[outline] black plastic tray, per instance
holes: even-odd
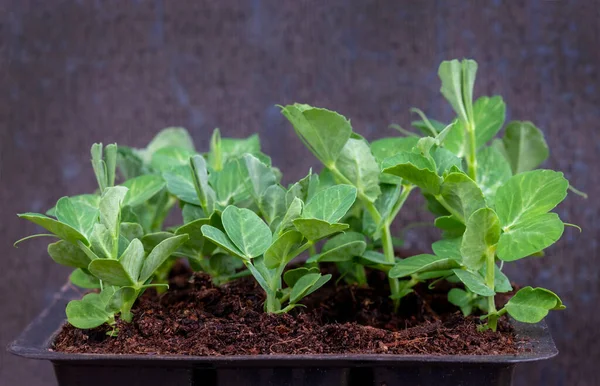
[[[65,321],[64,311],[67,301],[81,296],[66,286],[56,295],[52,304],[40,314],[8,348],[12,354],[31,359],[48,360],[53,363],[59,386],[221,386],[359,386],[432,385],[438,386],[479,385],[511,385],[515,364],[552,358],[559,353],[545,323],[530,325],[514,322],[518,337],[526,337],[527,352],[519,355],[459,356],[403,355],[277,355],[231,356],[122,355],[114,354],[70,354],[51,351],[49,347]]]

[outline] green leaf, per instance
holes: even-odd
[[[120,257],[119,261],[125,270],[134,281],[138,281],[141,269],[144,262],[145,253],[143,243],[138,239],[133,239]]]
[[[452,106],[454,110],[462,121],[467,122],[471,122],[473,115],[472,96],[474,83],[477,70],[477,62],[465,59],[461,61],[455,60],[441,62],[438,73],[442,84],[440,91]]]
[[[277,184],[277,177],[271,168],[263,163],[257,158],[249,154],[245,154],[243,157],[245,168],[249,178],[247,179],[248,183],[247,185],[248,190],[254,199],[256,203],[259,203],[264,192],[271,186]]]
[[[268,294],[273,294],[273,291],[270,286],[271,278],[270,274],[264,265],[261,261],[261,257],[254,259],[252,263],[248,260],[243,260],[246,266],[252,275],[264,291]],[[266,269],[260,269],[264,267]]]
[[[419,137],[410,136],[412,137],[393,137],[380,139],[372,142],[370,146],[371,151],[377,162],[381,164],[386,159],[396,155],[400,152],[411,152],[413,147],[417,144]]]
[[[101,288],[100,281],[95,277],[90,274],[86,273],[83,269],[79,268],[73,271],[68,279],[72,282],[71,283],[78,287],[86,289],[96,289]]]
[[[206,218],[207,216],[201,207],[191,204],[186,204],[183,205],[182,213],[184,225],[198,219]]]
[[[84,235],[72,227],[68,225],[38,213],[24,213],[18,215],[18,216],[41,226],[45,229],[62,239],[76,245],[78,240],[82,242],[86,245],[90,244]]]
[[[478,270],[484,265],[489,255],[494,256],[495,245],[498,243],[501,231],[498,217],[492,209],[486,208],[481,208],[474,212],[469,218],[466,225],[466,230],[462,238],[461,249],[462,261],[465,266],[472,270]]]
[[[201,206],[194,184],[192,176],[192,171],[190,165],[184,165],[182,166],[175,167],[163,173],[163,177],[166,182],[168,191],[182,201],[196,205]]]
[[[323,220],[315,219],[311,218],[307,219],[303,218],[299,218],[292,221],[297,230],[305,236],[309,240],[314,242],[333,234],[341,232],[349,228],[349,225],[340,223],[329,223]]]
[[[308,292],[311,288],[314,285],[318,282],[321,277],[321,273],[308,273],[297,280],[292,289],[290,296],[290,303],[292,304],[296,303],[308,294]]]
[[[160,192],[166,185],[162,177],[155,175],[143,175],[124,182],[122,185],[129,189],[123,203],[124,205],[137,206],[147,201]]]
[[[121,263],[120,261],[109,259],[95,259],[89,265],[88,270],[96,277],[107,284],[117,286],[135,286],[135,281],[128,273]]]
[[[493,204],[497,189],[509,179],[512,175],[510,165],[499,150],[495,147],[485,147],[477,153],[477,182],[480,187],[488,205]]]
[[[538,323],[547,315],[550,310],[561,309],[565,309],[559,297],[551,291],[541,288],[524,287],[515,294],[508,302],[505,307],[509,314],[518,321],[528,323]]]
[[[335,185],[319,192],[307,203],[302,214],[302,218],[307,219],[313,219],[322,220],[331,223],[336,223],[344,216],[353,204],[356,199],[357,191],[355,187],[348,185]]]
[[[98,223],[99,224],[95,224],[91,239],[91,247],[94,253],[100,257],[110,259],[114,259],[116,260],[118,256],[113,256],[113,247],[115,240],[106,227],[102,224]]]
[[[299,247],[303,239],[303,235],[297,231],[291,230],[284,233],[273,242],[264,253],[264,263],[266,267],[271,269],[279,267],[282,264],[286,264],[296,256],[289,255]]]
[[[394,206],[397,202],[401,193],[401,189],[398,185],[390,184],[381,184],[381,194],[375,202],[375,206],[381,217],[381,221],[387,221],[391,213]],[[363,215],[362,232],[372,237],[376,240],[381,237],[381,229],[380,224],[376,224],[370,213],[364,210]]]
[[[351,261],[354,257],[363,255],[366,249],[365,237],[361,233],[355,232],[347,232],[336,236],[326,242],[322,249],[322,253],[314,256],[309,261],[328,262],[336,262]]]
[[[143,228],[139,224],[135,223],[121,222],[120,227],[120,235],[124,237],[129,241],[131,241],[136,238],[141,239],[144,234]]]
[[[530,122],[514,121],[507,124],[502,142],[497,144],[503,151],[511,166],[513,174],[519,174],[519,173],[535,169],[548,158],[549,152],[547,144],[541,131]]]
[[[195,150],[193,141],[186,129],[179,127],[170,127],[162,130],[157,134],[144,150],[140,150],[138,153],[146,164],[150,164],[153,154],[159,150],[165,148],[177,148],[194,152]]]
[[[261,149],[259,137],[256,133],[244,139],[236,138],[221,138],[221,149],[223,160],[222,159],[223,164],[227,163],[229,160],[238,158],[247,153],[250,154],[257,155]]]
[[[216,173],[210,173],[211,183],[214,188],[220,205],[224,207],[232,203],[237,203],[251,198],[248,188],[251,184],[249,180],[249,176],[243,165],[238,160],[234,160],[227,163],[221,171]]]
[[[173,236],[174,234],[170,232],[160,231],[162,232],[157,232],[151,233],[144,235],[141,239],[145,251],[149,253],[149,252],[161,242]]]
[[[209,184],[209,180],[206,162],[202,156],[195,155],[190,160],[190,165],[192,172],[192,177],[197,196],[201,206],[206,215],[209,216],[215,209],[216,194],[212,187]]]
[[[448,216],[442,216],[435,219],[434,224],[436,227],[444,231],[443,236],[450,239],[460,237],[462,236],[466,228],[464,224],[454,215]]]
[[[418,186],[425,191],[435,194],[439,192],[441,180],[436,172],[436,168],[432,161],[420,154],[409,152],[400,152],[394,156],[383,161],[382,168],[382,173],[392,174],[412,183]]]
[[[191,150],[174,147],[165,147],[158,150],[152,155],[151,162],[152,168],[160,172],[167,171],[172,168],[188,164],[190,157],[197,153]]]
[[[379,166],[371,152],[367,141],[350,138],[346,143],[335,163],[336,169],[350,181],[357,189],[360,195],[367,198],[370,202],[374,202],[381,193],[379,185],[379,177],[380,171]]]
[[[473,295],[470,294],[462,289],[456,288],[452,288],[448,293],[448,301],[452,304],[460,308],[464,315],[467,316],[471,314],[473,307],[471,303],[473,299]]]
[[[319,175],[312,173],[312,170],[310,170],[308,175],[292,185],[291,185],[286,193],[285,201],[287,208],[291,205],[295,198],[299,198],[302,202],[306,202],[312,198],[319,188]]]
[[[494,264],[495,268],[495,278],[494,289],[496,293],[504,293],[512,291],[513,289],[507,276],[502,272],[498,266]],[[486,272],[487,270],[485,264],[481,271],[482,278],[486,276]]]
[[[476,149],[482,147],[496,135],[504,123],[506,106],[504,102],[500,96],[488,97],[483,96],[477,99],[473,106],[473,118],[475,135]],[[458,156],[462,157],[467,154],[468,142],[466,136],[467,130],[464,126],[464,122],[460,119],[456,126],[448,134],[444,143],[444,146]]]
[[[304,205],[302,201],[298,197],[294,197],[293,201],[291,203],[288,208],[283,217],[279,222],[275,230],[274,234],[281,234],[288,229],[294,227],[294,220],[298,219],[301,215]]]
[[[91,161],[95,176],[101,193],[106,188],[108,183],[107,178],[106,165],[103,159],[103,147],[102,143],[94,143],[91,147],[90,151],[91,155]]]
[[[68,225],[75,229],[80,233],[88,238],[91,234],[94,225],[98,220],[99,211],[98,211],[97,207],[93,207],[82,201],[78,200],[74,200],[68,197],[63,197],[57,201],[55,212],[56,217],[60,222]]]
[[[422,254],[403,259],[396,262],[396,263],[389,273],[389,277],[396,278],[406,277],[416,273],[419,273],[433,271],[446,270],[460,266],[456,260],[428,254]]]
[[[272,234],[267,224],[251,210],[243,208],[238,208],[234,206],[228,206],[224,211],[222,215],[223,226],[229,238],[243,254],[248,260],[263,254],[271,244],[272,240]]]
[[[485,207],[485,199],[480,189],[474,181],[465,174],[456,172],[447,174],[441,187],[440,196],[452,210],[454,215],[460,215],[461,221],[465,221],[470,217],[472,213],[481,208]]]
[[[462,260],[462,256],[460,250],[462,239],[461,237],[457,237],[459,238],[444,239],[436,241],[432,244],[432,248],[435,254],[440,257],[460,261]]]
[[[210,254],[215,249],[215,245],[204,237],[202,230],[202,226],[211,224],[211,219],[205,218],[201,218],[186,224],[176,229],[175,235],[180,235],[187,234],[189,238],[180,249],[182,253],[191,258],[202,258],[205,256]]]
[[[113,320],[113,314],[105,310],[106,306],[100,299],[102,295],[94,293],[85,295],[81,300],[73,300],[68,303],[66,309],[66,313],[69,323],[75,327],[81,329],[91,329]]]
[[[114,239],[118,235],[120,222],[120,214],[124,199],[128,191],[127,187],[116,186],[118,187],[109,187],[105,189],[99,202],[100,222],[105,226]]]
[[[91,260],[80,248],[64,240],[59,241],[48,245],[48,253],[55,262],[62,265],[78,268],[87,268]]]
[[[234,255],[244,259],[248,259],[233,243],[225,233],[218,229],[212,226],[208,225],[203,225],[201,228],[203,235],[224,250]]]
[[[277,184],[276,185],[272,185],[265,190],[259,201],[259,207],[261,212],[267,223],[271,225],[275,220],[275,219],[284,215],[286,211],[286,190],[281,186]]]
[[[462,160],[458,157],[452,152],[444,148],[438,148],[433,151],[431,155],[436,165],[436,170],[438,175],[442,176],[446,173],[450,171],[453,166],[462,170]]]
[[[344,146],[350,137],[352,130],[350,123],[345,117],[335,112],[302,104],[297,104],[287,106],[282,109],[282,113],[292,124],[297,134],[303,142],[320,161],[329,168],[333,167]]]
[[[306,268],[308,267],[301,267],[295,269],[289,270],[285,272],[283,277],[285,282],[290,289],[298,282],[298,280],[302,277],[308,274],[319,274],[320,272],[317,267]]]
[[[220,131],[217,127],[213,132],[210,142],[210,150],[207,156],[207,160],[208,164],[212,170],[217,171],[222,170],[224,163],[223,158],[222,145],[222,141]]]
[[[165,260],[179,248],[184,242],[188,240],[188,234],[183,234],[166,239],[158,244],[150,253],[144,261],[139,278],[137,282],[144,283],[153,276],[156,270],[163,264]]]
[[[525,172],[512,177],[498,189],[495,200],[496,211],[501,222],[502,227],[505,232],[510,228],[522,221],[548,212],[561,202],[566,197],[569,184],[561,172],[557,172],[550,170],[534,170],[536,171]]]
[[[494,290],[488,287],[485,283],[483,278],[478,274],[459,269],[454,269],[453,271],[460,281],[464,283],[467,288],[472,292],[482,296],[494,296],[495,294]]]
[[[137,150],[131,148],[126,146],[118,146],[117,159],[117,166],[123,178],[127,180],[141,175],[147,172],[146,167],[141,159],[138,155]]]
[[[560,239],[564,230],[564,224],[556,213],[546,213],[533,217],[527,217],[511,227],[502,234],[498,243],[497,254],[500,259],[506,261],[514,261],[529,256],[550,246]]]

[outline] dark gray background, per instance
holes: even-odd
[[[521,283],[552,288],[561,295],[569,309],[547,317],[561,354],[551,361],[518,369],[518,385],[597,385],[600,315],[597,253],[599,176],[598,171],[600,104],[600,1],[387,1],[341,0],[289,1],[263,0],[241,1],[92,0],[52,1],[0,0],[0,234],[3,253],[0,274],[0,343],[4,346],[40,311],[65,279],[68,271],[55,265],[45,253],[46,240],[32,240],[15,250],[10,243],[36,229],[15,216],[17,212],[46,210],[61,196],[86,192],[95,187],[88,154],[90,143],[100,141],[144,146],[158,129],[171,125],[187,126],[202,151],[214,127],[220,127],[224,135],[243,136],[259,131],[266,151],[286,174],[287,182],[304,175],[315,162],[273,105],[300,101],[337,110],[352,119],[354,129],[372,139],[395,134],[386,127],[394,121],[408,126],[410,106],[418,106],[434,117],[450,120],[452,113],[440,95],[436,72],[440,60],[466,56],[478,60],[480,67],[476,95],[502,94],[508,105],[508,119],[530,119],[545,131],[552,153],[545,166],[563,170],[574,185],[591,195],[587,202],[573,195],[558,209],[563,220],[581,225],[585,233],[568,228],[563,239],[542,259],[532,259],[508,265],[512,279]],[[50,364],[23,360],[0,352],[0,385],[55,385]],[[405,223],[416,219],[418,205],[409,205],[401,221]],[[426,241],[414,231],[408,234],[409,246],[425,245]]]

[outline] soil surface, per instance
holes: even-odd
[[[403,299],[399,313],[393,313],[385,276],[379,272],[369,272],[369,289],[335,283],[335,277],[327,285],[303,301],[307,308],[298,307],[288,314],[270,315],[263,312],[264,293],[251,277],[217,287],[212,284],[209,277],[200,273],[192,274],[183,264],[177,264],[171,275],[169,291],[161,295],[149,290],[140,298],[133,310],[134,318],[132,323],[118,322],[118,337],[110,337],[105,333],[111,329],[105,326],[89,330],[78,330],[67,324],[55,339],[53,350],[74,353],[163,354],[198,355],[321,354],[341,353],[458,355],[517,354],[521,350],[510,324],[504,319],[500,321],[498,332],[478,332],[477,327],[480,323],[478,317],[463,317],[459,310],[446,301],[447,283],[439,283],[434,290],[427,290],[425,285],[416,287],[415,292]]]

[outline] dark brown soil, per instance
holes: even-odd
[[[393,314],[387,291],[387,279],[378,272],[370,272],[370,288],[341,285],[335,286],[333,281],[304,301],[306,308],[297,308],[289,314],[270,315],[263,312],[264,294],[251,277],[215,288],[207,275],[191,273],[180,264],[172,276],[170,290],[161,296],[150,290],[142,296],[133,310],[135,316],[132,323],[118,322],[118,337],[107,337],[108,326],[89,330],[78,330],[67,324],[56,338],[53,348],[58,351],[88,353],[215,355],[302,354],[353,353],[457,355],[518,354],[519,346],[510,324],[502,319],[498,332],[477,332],[478,317],[464,318],[457,309],[446,301],[447,287],[424,291],[427,287],[417,287],[416,292],[403,299],[400,311]]]

